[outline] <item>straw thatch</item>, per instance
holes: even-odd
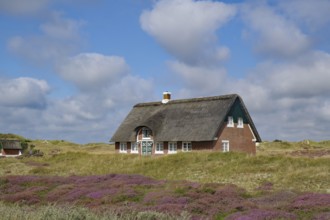
[[[212,141],[218,136],[219,130],[222,126],[228,114],[235,102],[238,102],[241,106],[250,125],[258,141],[262,141],[261,140],[249,114],[241,98],[237,94],[229,95],[211,97],[199,98],[176,100],[172,100],[166,104],[159,102],[143,103],[135,105],[128,115],[117,130],[111,139],[112,142],[127,142],[136,141],[136,132],[138,128],[145,126],[151,129],[155,140],[160,141]]]
[[[8,150],[22,150],[22,148],[19,140],[13,140],[4,139],[0,140],[0,149],[3,148],[1,149]]]

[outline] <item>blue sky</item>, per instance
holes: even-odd
[[[263,140],[281,139],[294,141],[306,139],[319,140],[329,139],[330,121],[330,31],[330,0],[253,0],[249,1],[173,0],[96,0],[92,1],[84,0],[12,0],[0,2],[0,81],[0,133],[16,133],[32,139],[61,139],[82,143],[107,141],[135,103],[161,100],[163,91],[171,91],[173,99],[222,95],[232,93],[241,95]]]

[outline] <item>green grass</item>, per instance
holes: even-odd
[[[281,189],[288,189],[301,191],[330,192],[330,165],[329,154],[312,158],[307,155],[297,156],[291,153],[302,151],[311,152],[324,152],[330,150],[330,141],[318,142],[307,141],[299,142],[265,142],[258,149],[257,156],[235,153],[195,152],[157,157],[143,157],[135,155],[114,154],[114,145],[100,143],[96,144],[80,145],[63,141],[44,141],[38,140],[30,142],[45,153],[45,157],[20,159],[12,158],[6,158],[0,159],[0,175],[57,175],[61,176],[80,175],[93,175],[114,173],[125,174],[139,174],[158,179],[181,180],[186,180],[204,183],[232,183],[244,188],[251,192],[265,182],[272,182],[274,190]]]
[[[152,219],[169,220],[179,219],[183,220],[190,219],[190,215],[184,212],[179,216],[174,216],[167,214],[157,212],[153,211],[146,211],[140,212],[132,211],[127,213],[119,212],[109,209],[107,211],[100,213],[94,212],[87,208],[76,206],[66,205],[68,206],[60,206],[55,204],[51,204],[42,206],[33,206],[14,204],[8,204],[0,201],[0,220],[57,220],[61,219],[70,220],[76,220],[80,219],[89,220],[127,220],[131,219],[140,220],[154,220]]]

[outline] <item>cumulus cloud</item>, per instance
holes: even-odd
[[[58,69],[61,76],[65,79],[73,83],[78,87],[83,90],[88,89],[92,89],[109,85],[116,83],[119,79],[127,74],[129,70],[128,66],[125,61],[124,58],[116,56],[105,56],[101,54],[93,53],[83,53],[68,59],[62,63],[58,64]]]
[[[97,88],[93,90],[83,91],[77,94],[61,99],[54,99],[46,96],[49,92],[49,87],[46,81],[30,78],[19,78],[8,80],[2,80],[2,86],[0,90],[0,119],[1,117],[0,130],[6,131],[19,134],[34,139],[50,139],[69,140],[81,143],[100,141],[106,142],[110,139],[111,135],[127,114],[133,105],[144,100],[154,100],[153,93],[153,85],[152,81],[128,74],[117,80],[117,83],[109,87]]]
[[[168,63],[172,71],[176,74],[180,76],[180,78],[184,80],[185,84],[185,89],[181,91],[182,95],[188,96],[192,96],[197,95],[199,96],[211,94],[219,92],[220,88],[222,88],[225,83],[226,77],[226,69],[218,67],[192,66],[186,64],[181,62],[173,61]]]
[[[27,15],[34,14],[46,8],[48,5],[50,1],[48,0],[31,0],[27,1],[17,0],[12,0],[8,1],[5,0],[1,1],[0,2],[0,11],[4,11],[3,12],[12,14],[17,15]]]
[[[219,49],[216,44],[217,38],[215,34],[216,30],[230,20],[234,16],[236,11],[234,6],[227,5],[220,2],[183,0],[163,0],[157,2],[152,10],[147,10],[143,12],[140,18],[140,22],[143,30],[144,30],[152,36],[172,55],[185,63],[192,64],[208,63],[227,58],[228,50]]]
[[[210,94],[218,91],[225,82],[226,71],[223,67],[223,63],[230,57],[230,48],[218,44],[218,39],[216,31],[230,21],[236,13],[236,7],[233,5],[225,4],[221,2],[207,1],[183,0],[163,0],[157,2],[151,10],[144,11],[140,17],[140,22],[143,30],[153,36],[158,43],[177,60],[167,62],[170,71],[175,74],[176,78],[178,77],[183,84],[184,88],[179,91],[178,97],[184,97],[198,95],[198,96]]]
[[[314,53],[309,53],[304,56],[300,58],[295,62],[288,63],[282,64],[273,64],[267,68],[271,71],[267,81],[267,85],[273,87],[273,94],[277,96],[296,97],[300,98],[304,97],[306,98],[314,96],[330,96],[330,85],[329,87],[330,77],[329,71],[330,67],[330,55],[326,53],[322,52],[312,52]]]
[[[243,19],[248,28],[248,32],[247,36],[252,40],[257,52],[261,53],[262,55],[287,58],[296,56],[304,52],[310,48],[310,41],[307,35],[306,35],[292,22],[281,15],[276,13],[274,9],[267,5],[263,4],[257,4],[245,3],[241,8]]]
[[[13,79],[1,79],[2,84],[0,88],[0,105],[8,107],[17,107],[38,108],[43,108],[47,105],[46,96],[50,92],[50,88],[47,82],[43,80],[36,79],[24,77]]]
[[[255,50],[253,52],[259,56],[258,62],[245,77],[238,80],[233,78],[228,80],[225,90],[231,93],[239,93],[243,98],[264,140],[282,139],[287,140],[295,140],[310,139],[319,140],[326,139],[328,130],[330,125],[326,109],[329,105],[330,88],[329,83],[330,77],[329,70],[330,56],[329,52],[317,50],[317,44],[320,39],[320,33],[313,33],[329,22],[330,17],[328,13],[324,13],[320,7],[327,8],[329,3],[322,0],[316,2],[307,0],[297,1],[283,1],[270,3],[266,1],[252,1],[241,4],[239,12],[245,25],[244,36]]]
[[[300,56],[289,62],[281,62],[267,61],[259,64],[251,72],[249,76],[238,81],[230,81],[225,90],[241,94],[260,132],[265,140],[279,139],[290,140],[298,140],[309,139],[320,140],[325,139],[329,124],[328,112],[330,91],[329,83],[330,79],[329,69],[330,67],[330,54],[318,51],[314,51]]]
[[[325,27],[330,23],[330,18],[329,14],[330,8],[330,1],[326,0],[292,0],[288,1],[286,0],[282,0],[278,2],[278,4],[280,9],[284,11],[286,15],[294,20],[298,23],[306,24],[310,29],[314,30]]]
[[[49,14],[48,20],[44,23],[40,25],[41,34],[37,35],[27,36],[15,36],[10,38],[7,43],[7,48],[14,54],[19,56],[24,59],[38,64],[42,64],[46,62],[54,62],[61,59],[75,52],[79,48],[81,41],[79,34],[80,27],[83,25],[83,21],[78,21],[66,18],[64,18],[62,13],[54,12]]]
[[[133,105],[144,100],[153,100],[153,85],[152,81],[144,79],[140,77],[131,75],[126,75],[117,81],[117,83],[111,86],[82,92],[76,95],[61,100],[53,101],[47,110],[43,114],[43,124],[48,126],[45,130],[51,131],[55,135],[61,134],[61,139],[75,140],[79,142],[91,142],[96,140],[103,141],[108,141],[125,116],[126,116]]]
[[[48,36],[52,38],[63,39],[78,39],[79,37],[79,30],[81,26],[83,26],[84,22],[71,19],[64,18],[62,13],[55,11],[51,13],[50,14],[50,19],[46,22],[40,25],[41,32]]]

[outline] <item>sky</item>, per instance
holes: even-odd
[[[253,0],[249,1],[181,0],[13,0],[0,0],[0,133],[15,133],[31,139],[64,140],[80,143],[107,142],[131,109],[137,103],[162,100],[162,91],[171,91],[173,99],[213,96],[237,93],[242,97],[262,139],[271,141],[276,139],[292,141],[308,140],[330,140],[330,0]]]

